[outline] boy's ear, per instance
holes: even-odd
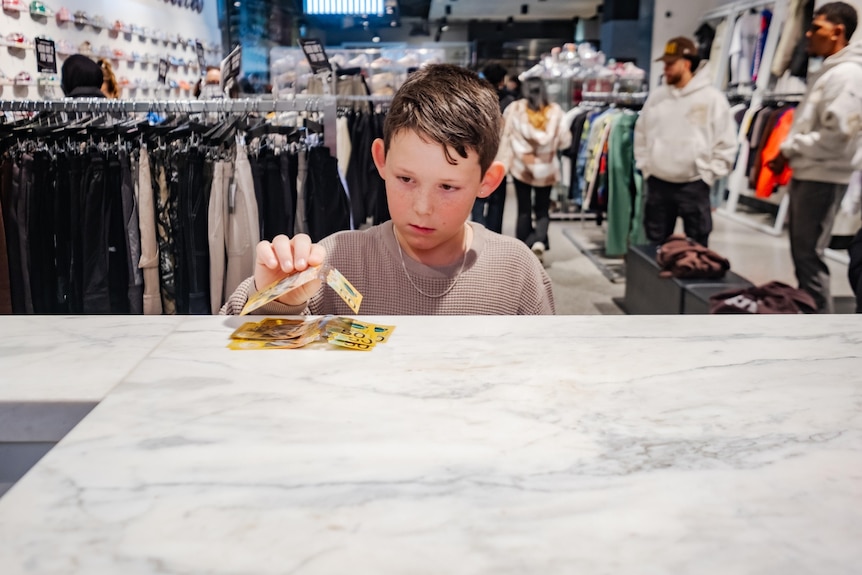
[[[507,170],[504,164],[498,161],[493,161],[483,177],[477,197],[481,198],[485,198],[495,191],[506,176]]]
[[[381,178],[385,180],[384,169],[385,168],[386,156],[384,141],[378,138],[373,141],[371,150],[373,161]]]

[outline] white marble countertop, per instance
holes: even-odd
[[[573,317],[377,318],[398,326],[390,342],[366,354],[331,348],[255,352],[227,350],[227,337],[241,318],[1,318],[0,399],[99,396],[101,403],[0,500],[0,574],[42,574],[614,573],[858,573],[862,562],[862,324],[858,316],[660,317]],[[14,331],[26,336],[10,344]]]

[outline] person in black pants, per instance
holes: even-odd
[[[686,236],[706,247],[712,227],[710,188],[714,182],[729,173],[735,160],[737,147],[735,125],[726,96],[712,85],[712,76],[701,67],[697,45],[688,37],[676,37],[667,42],[663,56],[657,60],[664,63],[665,84],[651,92],[637,120],[634,137],[634,158],[647,183],[644,223],[645,232],[650,241],[661,244],[673,233],[678,216],[682,218]]]
[[[496,190],[486,198],[476,198],[472,212],[472,220],[483,225],[488,229],[498,233],[502,233],[503,214],[506,195],[507,182],[505,177]],[[505,111],[506,107],[515,100],[514,96],[506,89],[505,85],[507,70],[499,64],[494,63],[487,66],[483,69],[483,75],[496,89],[500,105],[501,113]]]

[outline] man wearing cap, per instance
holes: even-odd
[[[829,268],[823,258],[831,239],[833,224],[853,171],[862,169],[862,42],[848,43],[857,26],[857,13],[853,7],[843,2],[831,2],[818,7],[806,36],[809,55],[825,58],[819,70],[808,75],[808,92],[796,110],[790,132],[781,146],[779,155],[769,162],[769,168],[780,174],[788,163],[793,171],[788,190],[789,200],[789,232],[791,253],[799,286],[813,297],[821,314],[834,312]],[[851,250],[851,269],[859,269],[860,261],[852,262],[853,255],[860,259],[862,252]]]
[[[710,75],[702,70],[696,44],[686,37],[676,37],[667,43],[662,57],[657,60],[663,62],[665,83],[650,93],[635,126],[635,161],[647,181],[647,196],[645,210],[645,232],[651,241],[661,243],[673,234],[677,218],[682,217],[685,235],[706,247],[712,227],[710,189],[714,182],[731,172],[737,149],[735,127],[726,97],[712,85]]]

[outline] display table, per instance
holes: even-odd
[[[94,400],[99,404],[0,500],[0,574],[55,574],[614,573],[858,573],[862,560],[862,322],[858,316],[606,316],[561,317],[406,317],[373,319],[398,326],[390,341],[365,354],[326,346],[300,350],[232,351],[225,348],[229,334],[244,318],[204,317],[166,318],[0,318],[0,401]]]

